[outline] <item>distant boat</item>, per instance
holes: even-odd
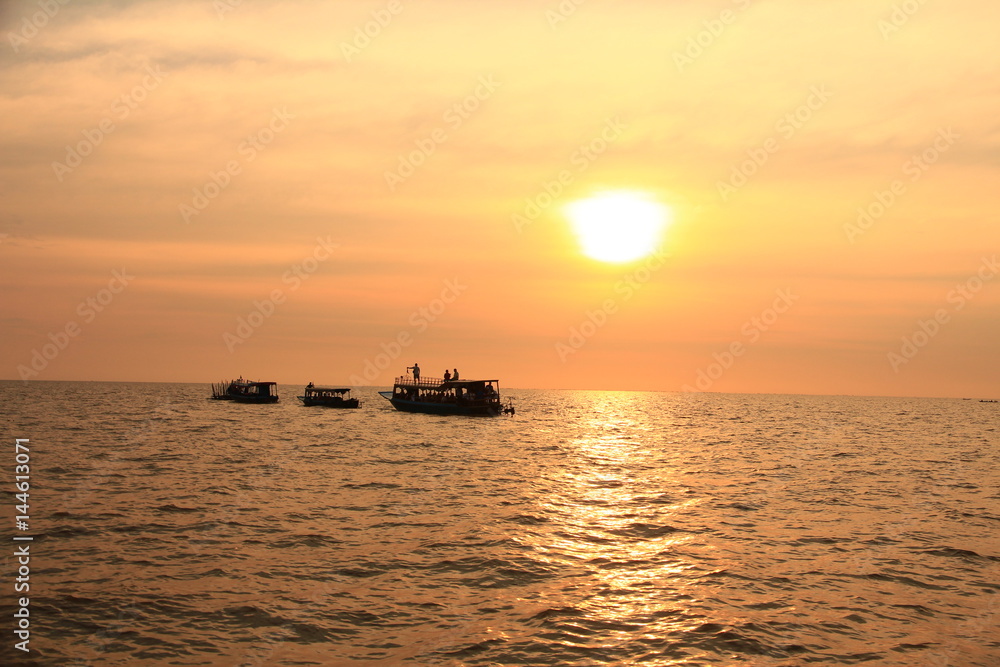
[[[416,412],[443,415],[474,415],[495,416],[503,414],[514,414],[514,409],[509,401],[505,404],[501,402],[498,380],[470,380],[446,381],[442,379],[428,378],[413,379],[410,375],[396,378],[392,391],[377,392],[389,401],[397,411]]]
[[[999,401],[995,400],[987,400],[983,399],[985,400],[981,400],[978,402],[985,403],[996,403]]]
[[[212,399],[219,400],[231,400],[242,403],[249,403],[262,404],[275,403],[279,401],[276,382],[252,382],[240,378],[227,383],[223,382],[212,385]]]
[[[335,408],[358,408],[362,405],[359,399],[350,397],[351,388],[343,388],[318,387],[311,383],[305,387],[304,395],[298,397],[302,402],[304,406],[321,406]]]

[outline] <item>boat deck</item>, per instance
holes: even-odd
[[[410,388],[427,389],[435,389],[457,387],[463,387],[471,385],[486,384],[493,383],[498,385],[500,380],[492,379],[469,379],[449,380],[447,381],[442,378],[428,378],[422,377],[416,380],[411,376],[407,375],[397,377],[394,382],[395,386]]]

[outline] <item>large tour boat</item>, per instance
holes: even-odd
[[[304,395],[298,397],[302,402],[304,406],[321,406],[335,408],[359,408],[361,404],[360,399],[350,397],[351,388],[318,387],[311,383],[305,387]]]
[[[514,409],[508,400],[505,404],[501,400],[498,380],[448,380],[433,378],[416,378],[408,375],[396,378],[392,391],[377,392],[389,401],[395,409],[402,411],[446,415],[478,415],[495,416],[503,414],[514,414]]]
[[[275,403],[279,401],[276,382],[252,382],[241,378],[227,382],[222,382],[212,385],[212,399],[219,400],[231,400],[242,403],[251,403],[262,404]]]

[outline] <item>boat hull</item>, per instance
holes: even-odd
[[[353,409],[361,407],[359,399],[354,398],[345,400],[341,399],[332,400],[311,398],[299,396],[299,400],[307,407],[319,406],[324,407],[346,409]]]
[[[470,405],[462,405],[454,403],[446,403],[408,400],[393,397],[393,392],[389,391],[377,392],[389,401],[392,406],[399,411],[441,415],[490,416],[496,416],[502,413],[499,405],[486,404]]]
[[[256,404],[273,404],[279,402],[279,396],[233,396],[228,399],[239,403]]]

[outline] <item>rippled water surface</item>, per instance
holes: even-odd
[[[302,387],[281,386],[282,403],[268,407],[207,401],[208,385],[0,382],[5,437],[32,439],[32,654],[14,655],[8,619],[0,652],[5,664],[91,665],[996,665],[1000,664],[1000,405],[957,400],[585,392],[513,391],[518,413],[512,418],[437,417],[394,412],[372,389],[359,392],[365,407],[356,411],[300,407],[293,397]],[[13,526],[12,445],[3,463],[5,525]],[[2,618],[10,619],[13,562],[6,547]]]

